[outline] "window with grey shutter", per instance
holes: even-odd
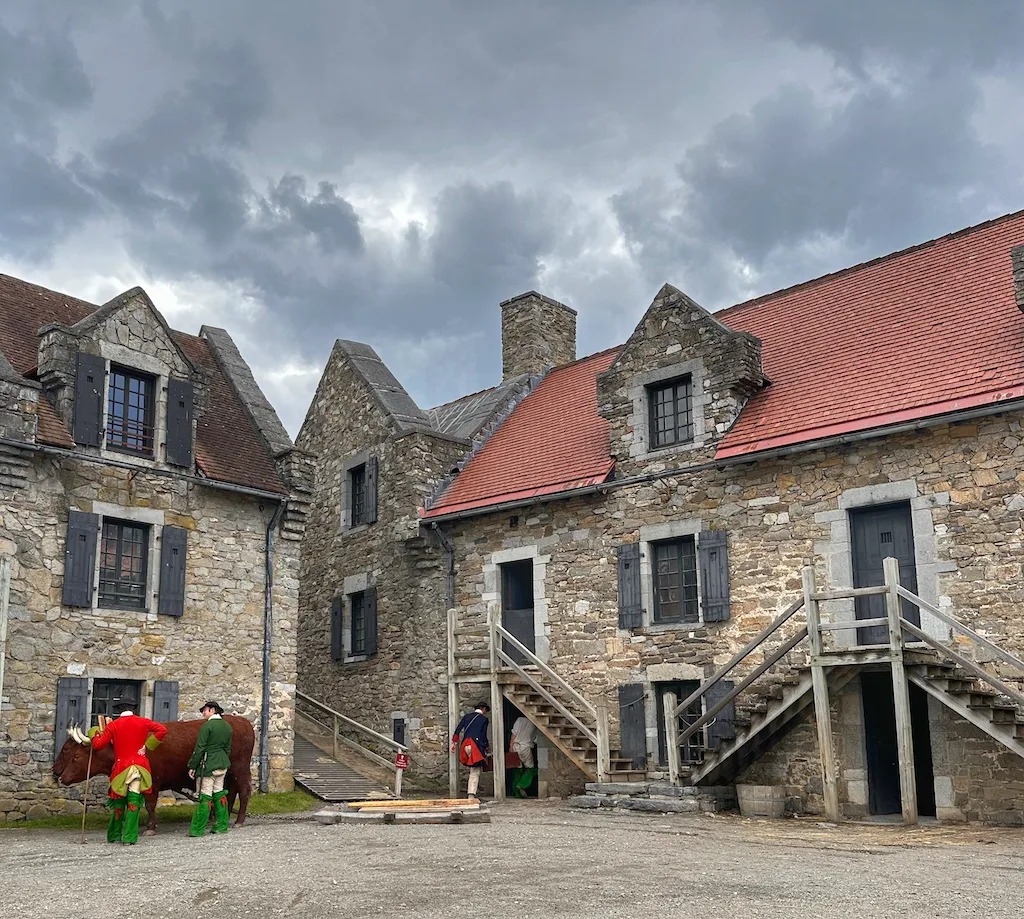
[[[339,596],[333,599],[331,614],[331,659],[337,662],[342,661],[344,656],[343,635],[343,597]]]
[[[731,700],[714,718],[706,727],[708,749],[717,750],[723,742],[731,740],[735,737],[735,706]],[[706,712],[712,708],[734,688],[733,680],[721,680],[708,689],[705,695]]]
[[[377,654],[378,648],[377,598],[375,587],[369,585],[364,592],[364,606],[365,624],[364,629],[365,639],[364,654],[369,655]]]
[[[377,521],[378,495],[378,460],[376,456],[369,456],[366,463],[365,480],[365,522],[369,524]]]
[[[153,693],[153,711],[152,720],[163,723],[178,720],[179,683],[175,681],[155,681]]]
[[[105,379],[105,360],[101,357],[79,351],[77,358],[72,433],[74,441],[80,445],[100,446],[102,431],[102,402]]]
[[[642,626],[643,612],[640,570],[640,546],[636,542],[618,546],[618,583],[619,627],[625,629],[632,629]]]
[[[60,677],[57,682],[56,714],[54,728],[54,758],[58,755],[66,740],[68,727],[72,724],[80,724],[87,730],[88,722],[87,700],[88,696],[88,679],[77,677]]]
[[[635,769],[646,769],[647,754],[645,704],[645,693],[643,684],[625,684],[618,687],[620,726],[620,753],[623,758],[631,759]]]
[[[66,606],[88,608],[92,606],[94,577],[99,521],[99,517],[93,514],[70,510],[66,540],[62,602]]]
[[[161,548],[160,579],[158,597],[158,614],[179,617],[183,615],[185,599],[187,542],[188,531],[184,528],[175,526],[165,526],[162,531]]]
[[[727,620],[730,615],[730,600],[728,568],[727,532],[718,530],[700,532],[698,544],[700,563],[703,616],[705,622],[714,622]]]
[[[167,406],[166,458],[169,463],[191,469],[193,462],[193,386],[190,381],[171,378],[168,381]]]

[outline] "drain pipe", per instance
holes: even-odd
[[[6,654],[8,622],[10,588],[11,582],[12,558],[8,555],[1,555],[0,560],[0,711],[5,698],[3,694]]]
[[[455,599],[455,556],[453,543],[446,538],[436,522],[431,524],[431,530],[445,553],[447,565],[447,587],[445,612],[454,607]]]
[[[269,735],[272,633],[273,627],[273,583],[275,540],[277,526],[285,509],[285,502],[281,501],[277,505],[266,531],[265,548],[265,603],[263,633],[262,664],[262,695],[260,719],[259,762],[258,785],[260,793],[267,793],[269,785]]]

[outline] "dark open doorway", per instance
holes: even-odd
[[[869,805],[870,813],[876,815],[896,814],[901,812],[901,802],[894,699],[891,673],[887,671],[864,672],[860,676],[864,717]],[[918,813],[923,816],[935,816],[936,809],[928,714],[927,695],[916,686],[910,685],[910,704],[918,805]]]
[[[523,716],[521,711],[506,698],[503,702],[504,732],[504,742],[503,749],[509,752],[506,759],[506,776],[505,780],[506,796],[510,798],[517,797],[516,790],[516,784],[521,775],[522,766],[517,763],[517,757],[512,755],[511,739],[516,721]],[[523,786],[527,798],[538,798],[538,782],[539,770],[534,768],[529,784]],[[537,754],[537,748],[535,744],[533,748],[535,763]],[[534,739],[538,736],[540,732],[534,731]]]
[[[854,588],[880,586],[884,583],[883,561],[887,556],[898,559],[901,585],[917,594],[917,573],[910,503],[899,503],[859,509],[850,512],[852,546],[853,584]],[[883,618],[887,615],[884,594],[855,598],[855,614],[857,619]],[[857,629],[857,641],[859,645],[887,644],[889,640],[888,629],[884,625]],[[902,600],[902,616],[919,626],[920,618],[918,607],[906,600]]]
[[[700,686],[699,681],[676,681],[654,683],[656,701],[658,738],[658,763],[664,766],[668,764],[665,719],[664,694],[670,692],[676,693],[677,702],[682,702]],[[680,752],[682,763],[697,763],[703,761],[704,749],[704,733],[702,729],[690,737]],[[680,731],[697,720],[702,713],[701,701],[697,700],[685,714],[678,719]]]
[[[503,627],[531,652],[535,652],[533,560],[527,559],[501,565],[501,610]],[[505,641],[503,649],[512,659],[521,664],[527,663],[527,658]]]

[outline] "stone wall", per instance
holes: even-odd
[[[0,523],[0,552],[13,557],[7,663],[0,733],[0,807],[11,820],[28,813],[75,811],[82,787],[58,787],[51,776],[57,682],[60,677],[110,678],[143,681],[143,713],[151,712],[153,680],[171,680],[179,682],[179,718],[198,717],[198,707],[206,698],[218,699],[227,711],[250,719],[258,730],[261,704],[265,539],[274,506],[175,477],[35,455],[24,487],[3,489]],[[154,601],[147,611],[65,607],[61,604],[65,537],[69,508],[152,523],[148,567],[154,572],[159,558],[159,534],[163,524],[185,527],[188,531],[185,614],[179,618],[156,615]],[[270,734],[270,790],[290,789],[299,541],[282,537],[277,542]],[[158,585],[152,576],[150,598]]]
[[[508,380],[518,376],[542,374],[552,367],[576,360],[576,312],[563,304],[531,291],[501,303],[503,379]]]
[[[532,546],[547,559],[543,568],[549,663],[591,700],[605,693],[614,715],[618,685],[709,675],[801,593],[801,566],[813,563],[819,582],[833,588],[850,586],[849,545],[842,542],[843,518],[852,506],[906,499],[913,509],[921,594],[1020,655],[1024,638],[1019,625],[1024,596],[1021,563],[1024,540],[1024,432],[1020,413],[943,427],[775,460],[609,489],[606,494],[541,505],[519,514],[516,529],[510,529],[508,515],[483,516],[454,523],[457,572],[456,605],[480,616],[497,603],[485,586],[485,572],[495,554]],[[731,616],[726,622],[664,627],[645,620],[645,627],[627,632],[618,628],[616,546],[681,522],[697,530],[718,529],[728,533]],[[815,807],[814,760],[805,753],[807,776],[793,774],[785,784],[801,790],[805,807]],[[853,610],[824,603],[826,616],[850,619]],[[647,712],[649,750],[653,753],[657,725]],[[937,624],[924,616],[922,626],[935,633]],[[764,691],[783,674],[768,674]]]
[[[447,566],[437,540],[419,526],[418,511],[431,487],[446,475],[468,446],[421,431],[404,432],[395,424],[347,359],[337,354],[329,363],[297,444],[318,455],[317,477],[304,546],[301,581],[298,674],[300,690],[381,733],[391,737],[393,717],[406,721],[406,741],[412,753],[406,786],[437,788],[447,783],[446,618]],[[346,582],[353,590],[372,583],[377,594],[378,652],[370,658],[331,660],[331,611],[333,598],[347,593]],[[345,479],[353,458],[374,455],[378,463],[377,521],[349,529],[343,525]]]

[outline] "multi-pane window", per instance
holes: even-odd
[[[154,381],[152,377],[136,374],[119,367],[112,366],[109,378],[107,408],[107,445],[115,449],[147,455],[153,454],[155,409],[154,400]]]
[[[129,681],[113,679],[94,679],[91,712],[91,725],[98,725],[98,719],[100,715],[114,717],[118,714],[115,709],[116,705],[119,701],[126,700],[132,702],[132,711],[138,715],[141,701],[141,683],[137,681]]]
[[[100,604],[104,607],[146,609],[146,584],[149,526],[114,520],[104,520],[102,530],[99,588]]]
[[[653,543],[654,622],[697,622],[699,618],[695,540],[692,535],[684,538]]]
[[[351,631],[350,653],[354,656],[366,653],[366,601],[364,592],[350,594]]]
[[[362,464],[349,470],[349,485],[351,492],[351,526],[359,525],[367,522],[367,487],[366,465]]]
[[[650,445],[652,449],[691,441],[693,437],[692,379],[689,375],[675,380],[649,387],[648,392],[649,409]]]

